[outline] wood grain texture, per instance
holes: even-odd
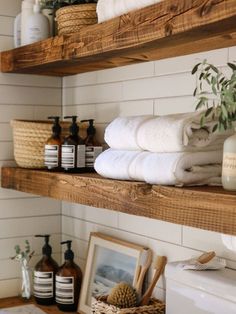
[[[78,203],[100,208],[105,208],[122,212],[134,215],[142,216],[174,223],[227,234],[236,235],[236,193],[230,193],[218,187],[201,187],[181,188],[165,186],[152,186],[143,182],[134,182],[105,179],[96,174],[75,174],[53,173],[42,171],[4,167],[2,171],[1,183],[3,188],[7,188],[66,201],[74,203]]]
[[[10,297],[12,298],[0,299],[0,309],[12,307],[18,306],[31,304],[35,304],[33,300],[26,301],[18,297]],[[54,314],[67,313],[69,312],[65,312],[59,311],[56,305],[48,306],[41,306],[37,305],[37,307],[38,307],[48,314]],[[74,314],[77,312],[70,312],[71,314],[75,313]]]
[[[235,27],[236,9],[236,0],[167,0],[145,8],[125,14],[106,22],[84,28],[74,35],[51,38],[40,42],[1,53],[1,72],[29,73],[61,76],[120,66],[141,62],[189,54],[191,53],[232,46],[236,45],[236,31]]]

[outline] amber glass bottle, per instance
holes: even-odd
[[[34,296],[37,303],[43,305],[50,305],[55,303],[55,276],[59,268],[57,263],[51,256],[52,252],[52,248],[49,244],[49,235],[36,235],[35,237],[45,237],[45,244],[43,247],[42,252],[43,256],[37,264],[36,264],[34,272]]]
[[[56,302],[59,309],[66,312],[76,311],[78,305],[79,295],[81,287],[82,279],[82,273],[80,267],[74,263],[74,254],[71,249],[71,245],[72,241],[65,241],[60,244],[67,244],[67,249],[65,252],[65,261],[63,265],[59,269],[56,276]]]
[[[72,123],[70,127],[70,135],[67,137],[65,139],[62,146],[62,168],[67,172],[84,172],[85,168],[85,146],[84,141],[79,135],[79,128],[76,121],[77,120],[77,116],[66,116],[65,119],[71,118],[72,119]]]
[[[94,119],[90,119],[86,120],[82,120],[81,122],[89,122],[89,125],[87,129],[87,135],[84,141],[85,143],[85,171],[88,172],[94,172],[94,164],[96,159],[101,152],[102,154],[102,146],[98,141],[96,138],[96,130],[94,126]]]
[[[45,144],[44,159],[44,163],[48,170],[52,170],[56,171],[60,169],[61,153],[61,143],[62,145],[61,136],[61,127],[59,123],[59,119],[61,119],[57,116],[52,116],[54,117],[48,117],[48,119],[54,119],[54,123],[52,127],[52,135],[47,141]]]

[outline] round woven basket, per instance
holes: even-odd
[[[18,166],[25,168],[34,168],[32,169],[44,168],[44,147],[47,140],[51,137],[52,133],[52,122],[48,121],[41,121],[19,120],[12,120],[11,125],[13,129],[14,157],[16,162]],[[62,129],[62,138],[68,135],[69,130],[70,122],[60,122]],[[86,130],[84,124],[80,130],[80,134],[84,139]]]
[[[58,34],[61,35],[70,34],[74,33],[78,31],[83,27],[97,23],[96,4],[97,3],[90,3],[88,4],[84,4],[67,6],[60,9],[56,11],[56,20],[58,24]]]
[[[97,298],[96,298],[94,302],[92,302],[92,312],[90,313],[97,314],[105,314],[103,313],[116,314],[164,314],[165,312],[165,304],[162,302],[156,299],[152,298],[147,306],[143,306],[131,308],[126,308],[122,309],[107,303],[106,304],[107,296],[102,296]]]

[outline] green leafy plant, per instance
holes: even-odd
[[[204,126],[206,118],[210,117],[218,122],[213,126],[213,131],[220,130],[226,130],[232,128],[233,122],[236,121],[236,64],[232,63],[227,63],[228,67],[231,71],[230,77],[228,77],[220,71],[220,69],[204,60],[203,62],[196,64],[192,70],[193,75],[197,73],[197,86],[194,91],[194,96],[197,97],[198,101],[196,106],[196,110],[201,109],[206,109],[202,117],[201,122],[202,126]]]
[[[15,245],[14,250],[15,248],[16,255],[12,257],[10,258],[14,260],[21,261],[26,260],[28,262],[32,257],[34,253],[34,251],[31,252],[30,245],[28,240],[25,240],[25,248],[23,251],[19,245]]]
[[[65,6],[70,5],[80,4],[93,3],[97,3],[97,0],[41,0],[41,4],[43,8],[47,8],[58,9]]]

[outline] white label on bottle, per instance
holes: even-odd
[[[71,169],[75,168],[75,145],[62,145],[62,159],[61,164],[62,168],[67,169]]]
[[[38,298],[52,298],[53,296],[53,272],[46,272],[34,271],[34,296]]]
[[[66,277],[56,276],[56,302],[60,304],[73,304],[74,302],[74,277]]]
[[[44,158],[45,162],[45,166],[49,169],[56,168],[59,166],[59,145],[45,145],[45,154]]]
[[[85,166],[85,145],[78,145],[77,148],[77,168],[84,168]]]
[[[86,167],[91,168],[95,167],[94,166],[94,163],[99,154],[102,153],[102,147],[100,146],[87,146],[86,149]]]
[[[225,152],[223,157],[223,161],[222,176],[229,176],[236,177],[236,153],[229,153]]]

